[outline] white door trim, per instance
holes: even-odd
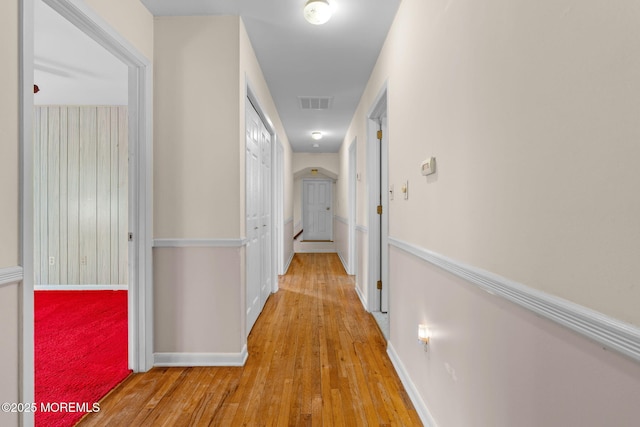
[[[275,209],[276,215],[275,221],[276,227],[274,230],[275,234],[275,243],[276,247],[275,251],[277,272],[274,283],[274,292],[278,291],[278,274],[285,274],[284,234],[284,225],[285,227],[283,198],[284,190],[284,149],[280,140],[277,138],[275,145],[276,152],[274,157],[275,161],[273,166],[274,172],[274,180],[275,184],[273,205]]]
[[[274,191],[275,186],[274,160],[277,155],[276,147],[280,144],[272,122],[266,113],[248,77],[245,72],[245,95],[244,100],[251,103],[271,136],[271,166],[272,170],[271,179],[272,198],[270,219],[271,217],[271,239],[272,255],[274,254],[273,249],[277,244],[278,238],[275,237],[275,229],[279,233],[283,233],[283,227],[277,225],[278,218],[276,207],[283,206],[283,192],[278,191]],[[278,276],[277,261],[278,257],[276,253],[276,256],[272,256],[270,270],[272,292],[278,292]],[[247,190],[246,173],[246,163],[241,173],[245,181],[244,186],[245,197],[243,198],[245,205],[242,210],[241,214],[244,219],[245,236],[247,232],[246,215],[246,196]],[[245,341],[249,333],[246,316],[243,320],[243,335],[242,339]],[[242,146],[241,151],[246,153],[246,128],[241,138]],[[246,282],[250,266],[245,261],[245,276],[244,291],[246,292]],[[246,127],[246,117],[241,121]],[[246,307],[243,307],[241,312],[246,313]],[[246,304],[245,298],[243,296],[243,303]],[[246,106],[241,110],[245,111]],[[246,155],[243,156],[246,162]]]
[[[349,201],[348,228],[348,274],[355,275],[357,274],[356,258],[356,243],[357,205],[357,139],[355,137],[348,150],[349,161],[348,180],[348,197]],[[358,282],[356,277],[356,283]]]
[[[153,366],[152,259],[152,156],[152,104],[153,72],[151,62],[92,9],[81,0],[42,0],[75,26],[129,66],[129,135],[130,159],[129,182],[129,226],[134,238],[129,251],[130,268],[129,273],[129,366],[134,372],[147,371]],[[20,187],[21,219],[21,262],[24,270],[23,291],[21,367],[21,398],[23,402],[34,402],[33,317],[33,271],[33,155],[32,148],[33,82],[34,0],[21,0],[20,87],[20,159],[22,171]],[[25,414],[21,423],[26,426],[33,425],[33,414]]]
[[[368,311],[380,311],[381,298],[376,286],[379,276],[383,283],[383,291],[388,291],[388,194],[386,190],[388,186],[388,157],[387,138],[383,138],[382,150],[378,150],[377,132],[379,128],[379,119],[387,115],[387,83],[385,83],[372,104],[367,117],[367,158],[368,228],[369,232],[368,247],[368,274],[367,293]],[[376,214],[380,196],[378,182],[382,191],[382,203],[383,215]],[[380,173],[380,165],[382,165],[382,177]],[[380,228],[386,231],[381,233]],[[382,227],[379,225],[382,219]]]

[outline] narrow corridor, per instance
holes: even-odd
[[[280,279],[280,291],[271,295],[248,340],[249,357],[244,367],[153,368],[149,373],[132,375],[101,402],[101,411],[88,416],[79,424],[83,426],[123,425],[212,426],[259,426],[263,425],[320,426],[418,426],[422,425],[386,353],[386,344],[372,316],[364,310],[355,292],[353,279],[346,274],[336,254],[296,254],[287,274]]]

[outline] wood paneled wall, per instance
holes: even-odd
[[[36,106],[34,115],[35,279],[35,285],[78,284],[82,285],[103,284],[126,284],[128,259],[127,251],[128,231],[128,139],[127,106]]]

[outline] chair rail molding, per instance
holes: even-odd
[[[168,239],[154,239],[153,244],[153,248],[170,248],[172,247],[177,248],[200,247],[241,247],[247,244],[247,238],[231,239],[180,239],[176,238]]]
[[[12,266],[14,267],[0,268],[0,286],[8,285],[22,281],[24,276],[23,269],[21,266]]]
[[[632,325],[572,302],[532,288],[481,269],[473,267],[431,251],[389,236],[389,245],[411,254],[467,281],[478,286],[485,291],[493,295],[499,296],[535,313],[570,329],[610,349],[614,350],[640,362],[640,329]]]

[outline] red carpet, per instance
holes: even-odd
[[[38,410],[35,416],[36,426],[49,427],[60,427],[73,426],[86,412],[84,406],[90,408],[129,374],[127,359],[127,291],[35,291],[35,398]],[[64,406],[70,402],[70,408]],[[43,412],[42,407],[49,410]]]

